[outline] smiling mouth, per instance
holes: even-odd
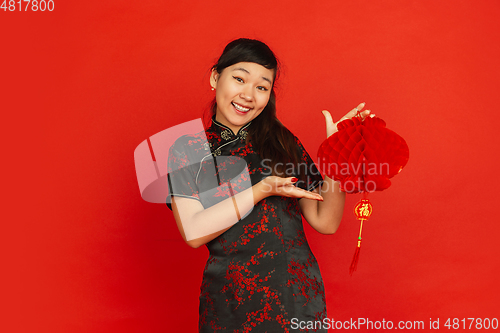
[[[244,113],[248,112],[251,108],[244,107],[233,102],[231,103],[236,110],[240,112]]]

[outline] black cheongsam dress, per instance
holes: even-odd
[[[199,332],[230,332],[234,333],[253,332],[300,332],[300,329],[291,329],[293,323],[300,321],[321,321],[327,317],[324,287],[318,264],[309,246],[303,229],[302,218],[298,199],[279,196],[270,196],[259,202],[231,228],[208,243],[209,257],[204,270],[200,296]],[[270,166],[253,149],[251,143],[246,143],[247,130],[251,123],[244,126],[236,134],[213,118],[212,125],[204,132],[179,138],[170,149],[168,162],[170,195],[199,201],[207,208],[257,183],[270,174]],[[295,185],[308,190],[314,190],[323,180],[314,163],[298,139],[296,140],[302,161],[293,173],[301,180]],[[319,329],[314,332],[327,332]]]

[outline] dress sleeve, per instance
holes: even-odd
[[[179,138],[172,146],[169,151],[167,167],[167,179],[169,190],[169,196],[167,196],[166,204],[171,210],[171,197],[175,196],[199,200],[199,190],[196,181],[196,174],[199,168],[200,162],[195,158],[194,149],[187,143],[192,142],[187,139]]]
[[[297,169],[297,178],[300,180],[296,182],[295,186],[304,189],[308,191],[312,191],[323,183],[323,178],[316,165],[298,138],[296,138],[300,158],[299,165]]]

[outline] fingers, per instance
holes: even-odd
[[[281,177],[276,177],[278,182],[281,183],[278,185],[285,186],[291,186],[298,181],[298,178],[294,177],[283,178]]]
[[[322,111],[322,112],[325,118],[326,126],[327,137],[328,137],[337,131],[337,127],[335,123],[334,123],[331,115],[329,111],[325,110]]]
[[[360,112],[364,107],[365,105],[364,101],[363,103],[361,103],[355,108],[349,112],[350,116],[347,118],[351,118],[357,115],[359,111]],[[360,113],[366,112],[367,111],[364,111]]]
[[[360,115],[363,120],[367,117],[368,117],[368,116],[372,118],[376,115],[371,113],[371,110],[366,110],[362,112],[361,111]]]
[[[308,191],[304,189],[292,185],[298,181],[298,179],[294,177],[290,177],[292,178],[284,178],[286,181],[286,185],[282,186],[281,189],[287,197],[306,198],[321,201],[323,201],[323,197],[317,193]]]
[[[372,115],[371,110],[368,110],[360,111],[364,108],[365,104],[366,103],[361,103],[353,110],[351,110],[355,112],[354,117],[360,110],[359,114],[363,120],[368,116],[372,118],[375,117],[375,114],[373,114]]]
[[[317,193],[309,191],[293,186],[282,186],[278,191],[279,195],[287,196],[288,197],[314,199],[313,200],[323,201],[323,197]]]
[[[327,124],[331,122],[332,124],[333,122],[333,120],[331,115],[329,111],[325,110],[322,111],[322,112],[325,118],[325,120],[327,123]]]
[[[352,111],[355,111],[356,114],[357,112],[362,110],[364,108],[365,104],[364,102],[362,103],[361,103]]]
[[[308,191],[301,189],[300,189],[303,194],[302,198],[310,199],[320,201],[324,201],[323,197],[320,194]]]
[[[371,111],[370,110],[366,110],[359,113],[359,114],[362,118],[363,119],[370,114]]]
[[[299,180],[295,177],[290,177],[286,178],[275,176],[271,176],[264,179],[271,184],[274,189],[271,191],[276,195],[280,195],[288,197],[302,198],[306,198],[320,201],[324,201],[323,200],[322,196],[317,193],[308,191],[293,185]]]
[[[363,121],[366,117],[371,115],[371,111],[369,110],[360,111],[364,108],[365,104],[364,102],[362,103],[361,103],[355,108],[350,111],[343,117],[337,122],[337,124],[342,121],[348,119],[350,119],[359,115]]]
[[[342,121],[348,119],[352,118],[358,115],[358,112],[362,110],[364,108],[365,104],[364,102],[362,103],[361,103],[355,108],[350,111],[341,118],[339,120],[337,123],[337,124]],[[366,110],[362,112],[359,114],[363,114],[367,112]]]

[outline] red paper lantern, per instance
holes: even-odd
[[[356,270],[360,251],[363,222],[371,216],[373,208],[366,196],[370,192],[386,190],[391,184],[390,179],[400,172],[406,164],[409,158],[409,149],[404,139],[394,132],[386,128],[386,123],[379,117],[368,117],[363,120],[359,112],[356,117],[342,121],[337,125],[338,131],[325,140],[319,148],[318,155],[320,171],[340,183],[340,188],[347,193],[364,193],[364,198],[355,206],[354,213],[361,222],[356,251],[350,267],[350,275]]]
[[[320,169],[331,178],[340,182],[341,189],[347,193],[372,192],[386,190],[391,184],[390,179],[400,172],[407,162],[409,157],[409,149],[404,139],[394,132],[386,128],[386,123],[379,117],[368,117],[363,120],[358,116],[351,119],[347,119],[338,124],[338,131],[325,140],[320,147],[318,154]]]

